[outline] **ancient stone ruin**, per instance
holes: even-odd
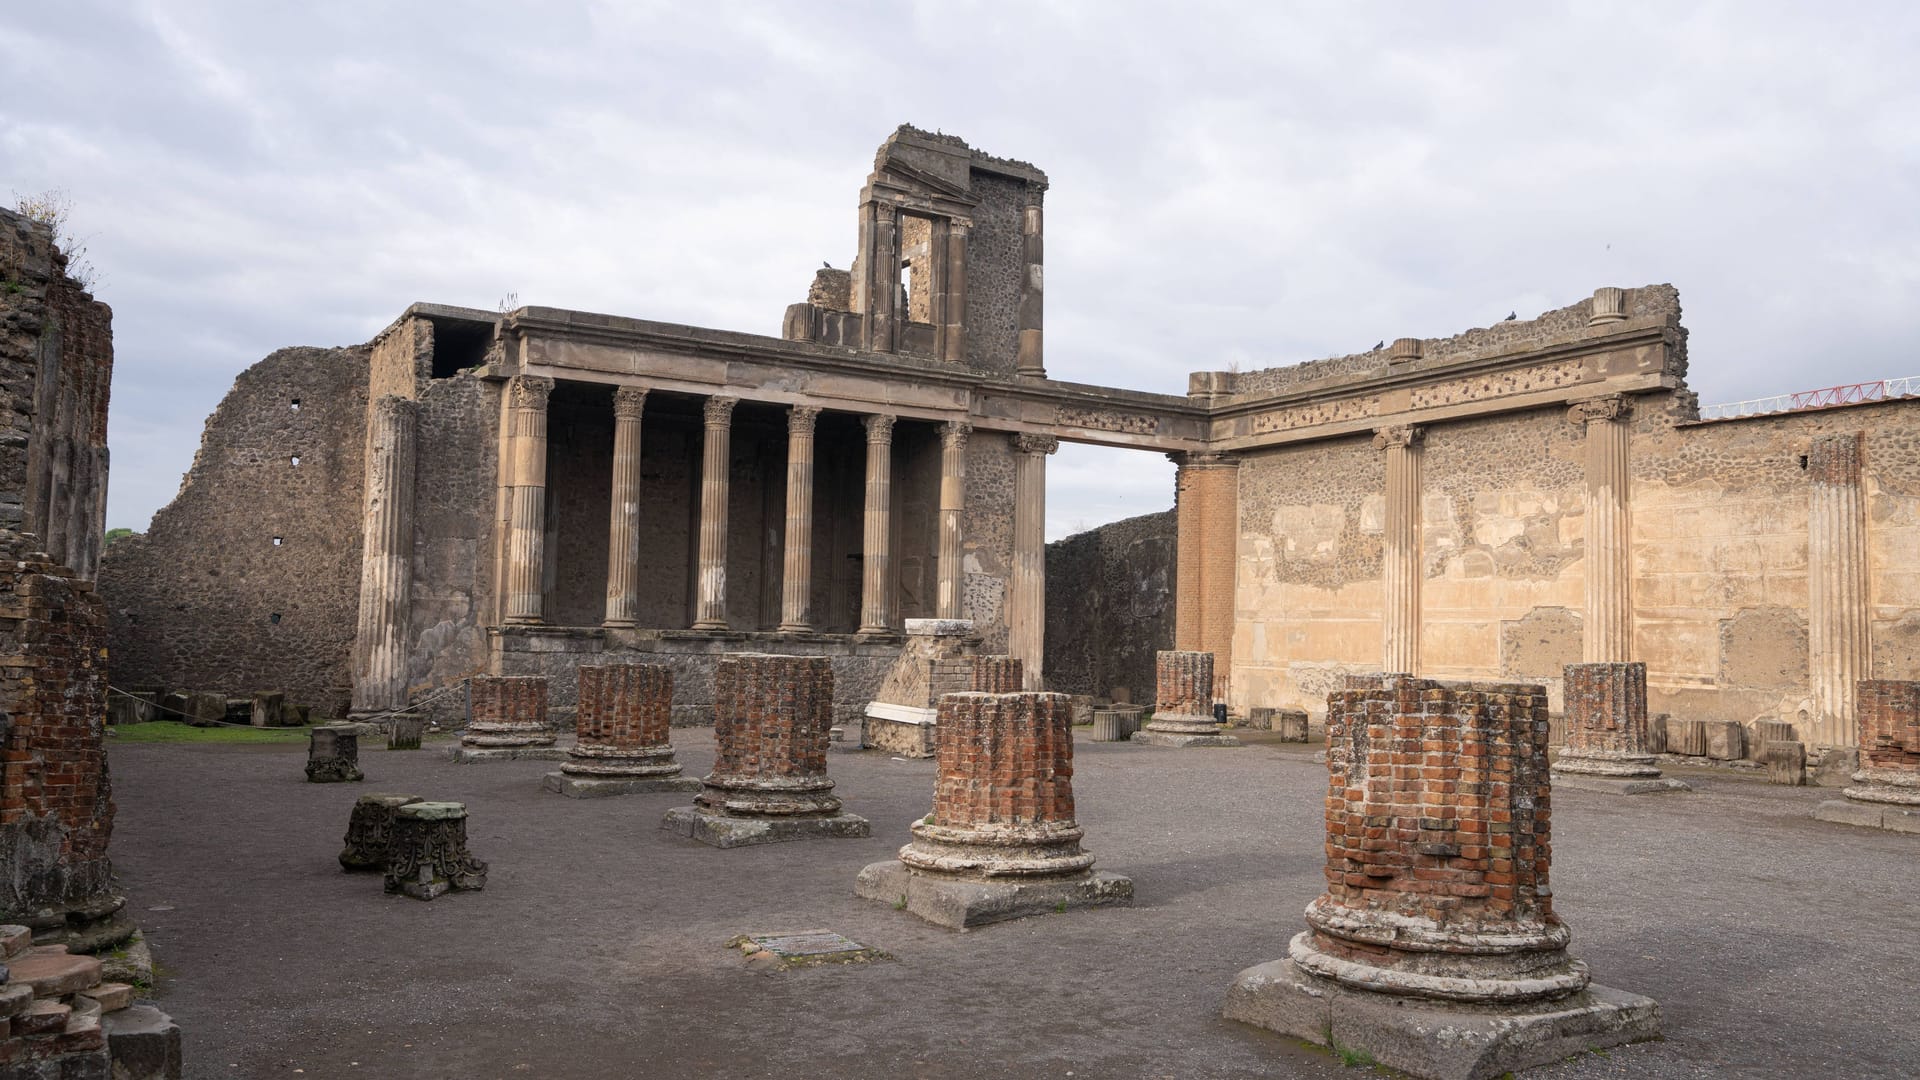
[[[1299,1038],[1364,1050],[1381,1063],[1424,1077],[1473,1080],[1659,1034],[1659,1011],[1652,1001],[1591,983],[1586,965],[1566,954],[1569,931],[1554,911],[1549,880],[1552,848],[1545,688],[1539,685],[1446,683],[1389,675],[1353,678],[1328,700],[1327,890],[1307,908],[1307,929],[1291,939],[1287,957],[1243,970],[1229,991],[1224,1015]]]
[[[340,723],[317,725],[309,731],[309,756],[304,769],[309,782],[318,783],[357,782],[364,779],[358,764],[358,741],[360,725]]]
[[[673,683],[672,670],[662,665],[618,664],[583,666],[578,670],[577,738],[559,772],[546,774],[545,788],[575,798],[638,793],[698,791],[701,782],[682,776],[669,737]]]
[[[454,761],[469,763],[519,759],[559,760],[567,757],[567,751],[558,747],[549,709],[547,677],[537,676],[473,676],[469,685],[469,719],[459,745],[448,750]]]
[[[1214,677],[1213,656],[1209,653],[1185,651],[1162,651],[1157,656],[1157,698],[1152,717],[1143,728],[1133,734],[1131,741],[1166,747],[1217,746],[1241,746],[1240,740],[1222,732],[1213,707]]]
[[[1556,781],[1580,787],[1627,794],[1690,790],[1684,782],[1663,776],[1648,745],[1644,663],[1581,663],[1565,667],[1566,743],[1552,767]]]
[[[484,889],[488,865],[472,857],[467,848],[467,810],[464,804],[444,801],[414,801],[393,808],[384,871],[385,892],[398,893],[427,902],[450,891]]]
[[[723,849],[751,844],[829,837],[865,837],[870,831],[868,820],[844,811],[827,772],[826,758],[834,692],[832,666],[826,658],[744,654],[723,657],[718,666],[715,723],[716,753],[714,766],[693,806],[667,811],[661,828]]]
[[[899,656],[865,709],[863,745],[908,757],[934,757],[937,708],[941,696],[970,689],[975,677],[975,650],[979,645],[971,620],[913,619],[905,621],[906,640]]]
[[[385,871],[393,830],[392,826],[395,813],[400,807],[423,801],[419,796],[375,793],[359,796],[351,813],[342,851],[338,858],[342,868],[348,871]]]
[[[1852,776],[1853,784],[1843,790],[1845,799],[1822,802],[1813,813],[1817,819],[1888,829],[1897,832],[1920,833],[1920,680],[1863,680],[1858,686],[1860,770]]]

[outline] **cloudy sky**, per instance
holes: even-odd
[[[853,256],[855,199],[879,142],[901,121],[942,130],[1048,171],[1047,362],[1053,377],[1180,394],[1189,370],[1262,367],[1360,350],[1395,336],[1439,336],[1572,303],[1602,284],[1676,283],[1686,306],[1695,387],[1709,403],[1920,372],[1920,6],[1908,4],[1462,4],[798,3],[496,3],[63,0],[7,3],[0,21],[0,195],[65,189],[116,318],[110,525],[140,528],[175,492],[209,414],[238,371],[280,345],[362,342],[416,299],[492,308],[509,292],[528,302],[772,334],[823,259],[844,268]],[[1155,456],[1067,447],[1049,471],[1050,535],[1171,505],[1171,466]]]

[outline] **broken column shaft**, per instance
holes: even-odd
[[[1564,669],[1566,744],[1551,768],[1557,779],[1564,776],[1572,786],[1624,794],[1689,790],[1685,782],[1662,777],[1648,742],[1646,695],[1646,669],[1643,662],[1567,664]]]
[[[1221,733],[1221,726],[1213,714],[1214,658],[1210,652],[1164,650],[1156,653],[1156,703],[1153,717],[1143,729],[1134,733],[1132,741],[1168,747],[1208,746],[1241,746],[1239,739]]]
[[[672,670],[664,665],[618,664],[578,667],[577,740],[558,772],[547,774],[543,786],[574,798],[637,793],[700,790],[700,782],[683,777],[669,740],[673,690]]]

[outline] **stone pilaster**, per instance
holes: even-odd
[[[857,878],[856,894],[896,905],[937,924],[963,928],[1073,907],[1131,903],[1133,886],[1128,878],[1092,872],[1094,858],[1079,846],[1084,833],[1074,818],[1072,708],[1067,695],[1027,693],[943,695],[938,706],[938,769],[932,813],[911,825],[912,838],[895,859],[868,865]]]
[[[1045,485],[1046,458],[1058,449],[1057,437],[1022,433],[1010,436],[1014,456],[1015,478],[1013,540],[1013,562],[1007,611],[1009,654],[1022,662],[1026,690],[1039,690],[1044,684],[1045,564]]]
[[[664,665],[612,664],[578,666],[577,742],[558,772],[546,775],[545,788],[574,798],[639,793],[699,790],[699,782],[682,777],[669,737],[673,691],[673,672]]]
[[[786,488],[781,631],[804,632],[813,630],[812,605],[812,566],[815,429],[821,409],[812,406],[796,405],[789,408],[789,441]]]
[[[1023,272],[1017,317],[1018,348],[1015,377],[1042,379],[1046,377],[1043,352],[1043,220],[1041,200],[1044,190],[1030,185],[1027,190],[1027,202],[1022,212]]]
[[[1870,623],[1866,517],[1861,487],[1862,443],[1857,433],[1816,436],[1810,448],[1807,467],[1811,475],[1808,558],[1810,665],[1814,709],[1809,731],[1802,733],[1809,746],[1845,746],[1855,738],[1855,685],[1870,674]]]
[[[1383,669],[1389,673],[1416,674],[1420,663],[1421,587],[1423,575],[1421,553],[1422,429],[1412,426],[1395,426],[1380,430],[1374,437],[1375,446],[1386,451],[1386,490],[1383,585]]]
[[[536,624],[544,621],[545,515],[547,448],[547,406],[555,381],[540,376],[517,376],[509,381],[509,488],[505,622],[519,624]]]
[[[1214,655],[1206,652],[1177,650],[1164,650],[1156,653],[1156,702],[1152,720],[1132,737],[1136,742],[1173,747],[1243,745],[1236,738],[1223,734],[1213,712],[1216,684]]]
[[[1286,958],[1246,969],[1230,989],[1224,1015],[1319,1043],[1334,1029],[1341,1044],[1365,1050],[1383,1064],[1420,1076],[1485,1076],[1659,1034],[1658,1009],[1644,998],[1591,986],[1587,966],[1565,953],[1570,933],[1553,908],[1546,690],[1542,685],[1440,683],[1393,675],[1354,678],[1327,699],[1328,782],[1325,816],[1327,890],[1306,909],[1307,929],[1292,939]],[[1445,1041],[1431,1037],[1438,1029],[1455,1033]]]
[[[640,546],[639,535],[642,494],[642,421],[647,388],[620,386],[614,392],[615,429],[610,517],[607,597],[604,624],[609,627],[631,628],[637,625]]]
[[[404,709],[407,703],[409,624],[411,600],[418,403],[395,395],[383,395],[369,409],[363,516],[363,542],[359,612],[352,661],[352,706],[355,713],[368,714]]]
[[[941,427],[941,484],[939,498],[939,543],[937,563],[937,588],[936,617],[943,619],[963,619],[964,581],[964,531],[966,445],[972,427],[964,421],[950,421]]]
[[[727,629],[726,590],[731,416],[738,399],[718,395],[707,400],[704,410],[703,464],[698,545],[696,620],[693,629]]]
[[[1585,577],[1586,602],[1583,659],[1587,664],[1624,663],[1631,659],[1633,648],[1632,568],[1630,514],[1630,404],[1622,394],[1573,404],[1569,412],[1569,422],[1584,426],[1586,436]]]
[[[891,562],[891,436],[896,417],[878,413],[862,419],[867,433],[862,575],[862,606],[859,634],[883,634],[891,632],[894,613],[893,572]]]

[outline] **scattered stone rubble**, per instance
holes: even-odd
[[[102,961],[90,956],[69,953],[65,945],[32,946],[30,930],[22,925],[0,925],[0,951],[5,957],[0,970],[0,1076],[22,1080],[177,1080],[181,1076],[180,1031],[165,1014],[148,1004],[134,1002],[134,986],[102,980]]]

